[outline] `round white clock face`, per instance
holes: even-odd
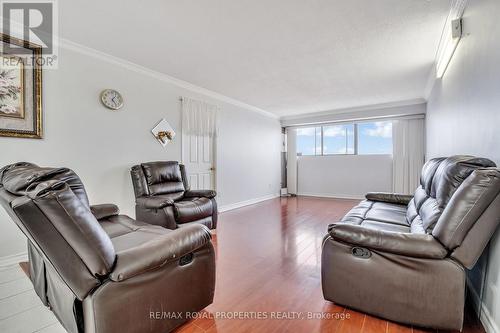
[[[116,110],[120,109],[123,105],[123,99],[120,93],[115,90],[111,89],[107,89],[102,91],[101,96],[101,100],[104,106],[105,106],[110,109],[115,110]]]

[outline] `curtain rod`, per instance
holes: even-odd
[[[403,119],[425,119],[425,113],[419,113],[421,114],[397,115],[380,116],[368,117],[356,118],[337,120],[332,120],[320,122],[308,122],[300,124],[296,124],[281,126],[287,128],[298,128],[316,126],[322,126],[332,124],[338,124],[355,123],[375,121],[385,121]]]

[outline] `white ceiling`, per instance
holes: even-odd
[[[422,98],[450,4],[449,0],[154,0],[147,1],[100,0],[59,1],[59,34],[64,38],[189,82],[282,116]]]

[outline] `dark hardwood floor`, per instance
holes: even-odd
[[[217,231],[214,241],[217,253],[217,279],[214,303],[201,313],[202,318],[195,319],[176,330],[183,333],[190,332],[267,332],[271,333],[288,332],[391,332],[432,332],[429,330],[406,326],[384,320],[351,310],[324,300],[321,292],[320,273],[321,244],[329,223],[340,219],[358,201],[352,200],[300,197],[271,200],[221,214]],[[282,320],[269,317],[275,312],[296,312],[307,317],[307,312],[318,316],[324,313],[333,314],[334,319],[305,319],[289,318]],[[223,319],[222,314],[228,312],[267,313],[268,319]],[[463,332],[484,332],[482,327],[475,318],[473,311],[468,309]]]
[[[230,333],[247,332],[264,332],[269,333],[292,332],[352,332],[373,333],[434,332],[430,330],[406,326],[367,315],[324,300],[321,292],[320,273],[321,244],[329,223],[340,219],[358,201],[352,200],[299,197],[275,199],[221,214],[217,231],[213,239],[217,257],[217,279],[214,303],[200,313],[200,317],[189,322],[176,330],[177,333],[226,332]],[[463,332],[484,332],[482,327],[475,318],[473,310],[467,309],[465,323]],[[307,319],[308,313],[318,316],[329,313],[333,318],[317,318]],[[253,317],[246,319],[240,318],[245,315]],[[238,318],[226,318],[231,314]],[[277,318],[280,314],[289,318]]]

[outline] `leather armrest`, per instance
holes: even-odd
[[[94,205],[90,206],[90,210],[97,220],[99,220],[108,217],[117,215],[120,213],[119,209],[116,205],[112,204],[100,204],[98,205]]]
[[[370,192],[365,195],[366,199],[373,201],[383,202],[404,205],[408,205],[408,204],[411,200],[413,197],[413,195],[409,195],[393,193],[379,192]]]
[[[170,205],[174,205],[174,201],[168,198],[151,196],[147,196],[149,197],[140,197],[136,198],[136,204],[144,208],[151,209],[160,209]]]
[[[330,225],[328,230],[331,237],[335,240],[354,245],[370,249],[402,255],[420,258],[442,259],[446,257],[448,253],[446,249],[431,235],[425,234],[418,234],[404,233],[385,231],[366,228],[362,226],[343,223],[336,223]]]
[[[169,262],[180,259],[181,257],[194,251],[211,241],[211,235],[209,229],[202,225],[191,225],[171,231],[167,234],[161,235],[153,240],[138,246],[117,253],[117,258],[115,267],[113,271],[110,275],[110,279],[114,281],[122,281],[160,267]]]
[[[184,197],[188,198],[197,197],[205,197],[210,199],[215,197],[217,193],[215,191],[211,190],[189,190],[184,192]]]

